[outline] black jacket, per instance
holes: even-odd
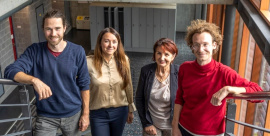
[[[153,82],[155,77],[155,71],[157,67],[157,64],[155,63],[151,63],[153,64],[149,64],[141,68],[141,71],[139,81],[137,88],[136,95],[136,107],[138,111],[139,115],[143,128],[153,125],[152,119],[151,118],[150,113],[148,109],[148,105],[150,97],[150,93],[152,89]],[[176,94],[178,87],[178,74],[179,66],[174,64],[171,64],[170,67],[170,95],[171,107],[171,111],[170,120],[172,121],[173,114],[174,102],[176,95]]]

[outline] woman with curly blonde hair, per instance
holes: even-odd
[[[240,76],[232,69],[214,60],[212,57],[218,50],[221,45],[223,39],[219,27],[214,24],[201,20],[196,20],[191,22],[191,24],[187,29],[186,41],[196,58],[196,60],[183,63],[179,68],[178,81],[178,88],[175,101],[173,121],[172,122],[172,130],[173,136],[200,136],[211,135],[220,136],[224,135],[225,129],[225,121],[224,117],[226,112],[226,103],[225,99],[228,94],[237,94],[247,92],[252,92],[263,91],[256,83],[250,82]]]

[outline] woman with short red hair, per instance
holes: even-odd
[[[152,135],[165,136],[171,136],[171,122],[173,114],[174,100],[176,95],[177,87],[177,79],[179,66],[172,64],[173,61],[178,54],[178,50],[175,44],[171,39],[165,38],[160,38],[155,44],[153,50],[154,50],[153,59],[156,63],[149,64],[141,68],[141,71],[138,85],[136,95],[136,105],[143,128],[143,135],[146,136]]]

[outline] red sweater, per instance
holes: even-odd
[[[246,92],[252,92],[263,91],[256,83],[250,82],[243,78],[230,68],[214,60],[212,60],[208,65],[200,66],[196,61],[192,61],[186,62],[181,65],[179,69],[178,82],[178,88],[176,97],[175,104],[179,104],[183,106],[183,107],[180,113],[180,117],[179,121],[182,126],[191,132],[196,134],[205,135],[215,135],[220,134],[225,132],[225,120],[224,118],[226,110],[226,103],[224,98],[221,106],[213,106],[210,102],[213,94],[221,89],[222,87],[227,86],[245,87]]]

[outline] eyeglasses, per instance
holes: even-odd
[[[201,46],[204,50],[205,49],[207,48],[211,46],[210,45],[209,43],[198,44],[200,43],[195,43],[190,47],[195,50],[200,49]]]

